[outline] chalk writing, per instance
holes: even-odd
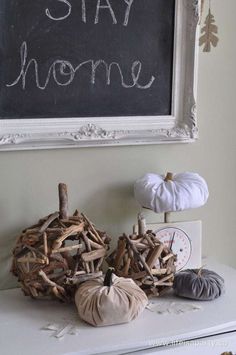
[[[86,7],[86,5],[85,0],[82,0],[82,20],[85,24],[87,22]]]
[[[118,22],[116,17],[115,12],[110,1],[111,0],[97,0],[96,11],[94,20],[94,24],[98,24],[100,21],[100,11],[103,10],[108,10],[110,14],[112,21],[113,24],[117,24]],[[66,12],[64,16],[57,17],[53,15],[50,9],[48,8],[45,10],[46,16],[52,20],[57,21],[61,21],[67,19],[71,14],[72,10],[72,6],[70,2],[66,0],[54,0],[65,4],[67,8],[66,7]],[[132,6],[134,2],[134,0],[122,0],[127,5],[125,11],[124,17],[123,26],[128,26],[129,22],[130,14]],[[87,23],[87,11],[86,0],[81,0],[81,18],[84,23]]]
[[[39,66],[37,60],[34,58],[28,60],[28,52],[27,43],[23,42],[20,49],[21,67],[20,72],[18,76],[12,83],[6,84],[7,87],[12,87],[16,85],[21,81],[23,90],[27,89],[26,88],[26,81],[27,73],[30,67],[33,66],[35,75],[35,82],[38,89],[45,90],[47,87],[51,78],[52,77],[57,85],[62,86],[67,86],[71,84],[74,79],[77,72],[83,67],[87,65],[91,65],[91,72],[90,83],[95,86],[96,80],[96,74],[98,67],[103,66],[105,69],[106,85],[111,85],[111,77],[112,67],[117,68],[119,73],[122,87],[127,89],[134,88],[141,89],[145,90],[150,88],[156,78],[153,75],[146,85],[139,84],[139,81],[142,70],[142,63],[139,61],[134,61],[131,67],[131,73],[132,83],[130,84],[126,83],[124,77],[120,64],[117,62],[113,62],[109,64],[103,60],[99,60],[95,61],[91,59],[80,63],[78,66],[74,67],[69,61],[65,60],[55,60],[49,68],[47,76],[43,85],[40,81],[39,74]]]
[[[57,21],[64,20],[68,17],[70,16],[72,9],[72,7],[70,3],[66,0],[56,0],[58,1],[66,4],[68,7],[67,12],[68,10],[67,14],[61,17],[56,17],[52,16],[50,10],[47,8],[45,11],[46,15],[51,19]]]
[[[95,18],[95,22],[93,23],[97,24],[99,21],[100,8],[101,9],[108,9],[110,12],[111,16],[113,20],[113,24],[117,24],[117,21],[113,10],[109,1],[110,0],[103,0],[106,1],[106,5],[101,5],[101,0],[98,0],[97,3],[96,13]]]
[[[125,13],[124,25],[125,26],[127,26],[129,22],[130,13],[132,5],[134,0],[124,0],[127,5],[128,5]]]

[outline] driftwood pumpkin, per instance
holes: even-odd
[[[176,269],[175,265],[176,257],[170,248],[169,248],[157,239],[156,234],[151,231],[146,231],[146,222],[143,216],[139,214],[138,223],[139,228],[138,233],[134,233],[130,236],[123,234],[118,241],[117,247],[106,259],[108,264],[112,267],[114,267],[117,275],[123,277],[131,278],[135,281],[137,285],[141,287],[148,296],[158,296],[169,290],[173,285],[174,276]]]
[[[125,323],[132,321],[144,310],[148,302],[148,300],[144,292],[137,286],[133,280],[119,277],[113,274],[113,269],[109,268],[104,279],[103,277],[85,282],[81,285],[79,287],[75,295],[75,301],[79,315],[84,321],[94,326],[104,326]]]
[[[175,275],[174,283],[173,287],[176,295],[186,298],[205,301],[212,300],[219,297],[223,293],[225,289],[224,284],[224,279],[216,273],[212,271],[205,269],[187,269],[189,270],[184,270],[180,272]]]
[[[15,247],[13,251],[13,260],[12,271],[14,275],[18,277],[22,289],[25,295],[35,298],[39,298],[51,296],[63,301],[69,301],[74,298],[74,294],[79,283],[92,278],[102,275],[101,266],[108,249],[110,238],[103,232],[97,230],[90,220],[85,215],[75,211],[74,216],[69,216],[68,211],[68,207],[67,188],[65,184],[59,184],[59,198],[60,206],[59,211],[39,220],[37,224],[23,230],[18,239]]]
[[[136,200],[144,207],[152,210],[157,213],[180,211],[199,207],[205,204],[208,198],[209,194],[207,185],[204,179],[199,174],[187,172],[185,173],[176,174],[168,173],[167,176],[152,174],[148,174],[137,180],[134,186],[134,192]]]

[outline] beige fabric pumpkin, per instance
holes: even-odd
[[[110,272],[109,271],[105,278],[96,279],[83,283],[78,289],[75,295],[75,301],[79,315],[84,321],[94,326],[104,326],[125,323],[132,321],[144,310],[148,302],[147,295],[137,286],[133,280],[126,278],[118,277]]]

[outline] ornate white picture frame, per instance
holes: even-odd
[[[125,117],[64,118],[22,119],[0,119],[0,150],[48,149],[53,148],[65,148],[99,146],[132,145],[189,142],[193,142],[198,137],[198,133],[196,113],[196,89],[198,46],[197,42],[199,27],[200,10],[201,0],[176,0],[174,57],[173,66],[172,101],[172,112],[170,116],[147,116]]]

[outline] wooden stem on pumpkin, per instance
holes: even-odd
[[[173,180],[173,173],[169,172],[166,175],[165,179],[163,180],[166,182],[174,181]],[[170,223],[170,212],[165,212],[164,215],[164,223]]]
[[[139,236],[143,236],[145,234],[146,230],[146,221],[144,217],[140,212],[138,215],[138,232]]]
[[[112,275],[114,272],[114,268],[109,268],[107,271],[107,272],[104,279],[104,286],[111,287],[112,285]]]
[[[168,171],[164,180],[165,182],[172,181],[173,181],[173,173],[169,172]]]
[[[170,212],[165,212],[164,215],[164,223],[170,223]]]
[[[59,195],[59,205],[60,215],[60,219],[68,219],[69,216],[68,211],[68,198],[67,189],[67,185],[63,183],[61,183],[58,185]]]

